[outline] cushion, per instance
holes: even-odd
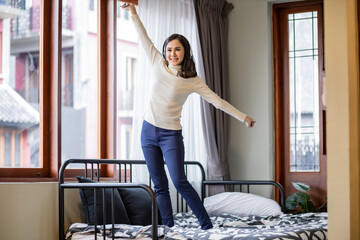
[[[151,198],[149,194],[145,189],[139,188],[117,188],[125,205],[131,224],[136,225],[140,225],[144,226],[152,224],[152,202]],[[158,211],[158,224],[162,225],[160,214]]]
[[[94,188],[80,188],[79,190],[85,215],[86,221],[88,224],[93,225],[94,223]],[[125,208],[124,204],[118,191],[115,188],[114,193],[114,199],[115,219],[115,223],[120,224],[131,224]],[[96,208],[97,218],[97,224],[99,225],[103,224],[103,216],[102,212],[103,208],[103,189],[99,188],[96,193],[97,204]],[[112,224],[111,205],[111,195],[112,189],[105,189],[106,218],[106,224]],[[90,179],[83,177],[76,177],[80,183],[90,183],[97,182]]]
[[[282,214],[281,209],[279,205],[276,201],[256,195],[247,193],[237,192],[225,192],[212,196],[208,197],[204,199],[204,206],[209,214],[230,214],[242,217],[251,215],[264,216],[276,216]]]

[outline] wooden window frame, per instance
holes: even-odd
[[[62,34],[62,0],[40,0],[40,21],[39,82],[40,122],[39,130],[40,142],[39,150],[42,167],[38,168],[0,168],[0,182],[52,182],[57,181],[61,162],[61,72]],[[117,0],[97,0],[98,30],[98,57],[97,61],[98,71],[98,95],[99,99],[98,138],[98,158],[103,159],[110,159],[115,158],[116,154],[115,138],[116,128],[116,102],[115,100],[116,94],[116,10]],[[113,169],[105,168],[100,170],[102,175],[113,176]],[[67,176],[76,176],[80,170],[69,170]],[[138,0],[127,0],[126,2],[138,4]]]
[[[290,141],[288,134],[289,124],[289,118],[285,109],[289,109],[289,101],[285,100],[289,98],[289,92],[285,90],[288,86],[285,75],[289,75],[288,68],[288,63],[286,63],[281,59],[287,59],[288,56],[285,47],[287,39],[286,37],[282,37],[278,38],[281,29],[289,28],[286,26],[280,24],[287,24],[287,22],[280,22],[279,19],[281,18],[280,14],[284,14],[280,11],[284,8],[288,9],[294,7],[299,8],[299,10],[305,10],[311,6],[323,4],[323,0],[311,0],[313,1],[293,2],[281,4],[274,6],[273,11],[273,27],[274,71],[274,119],[275,141],[275,181],[280,182],[284,187],[286,189],[292,189],[291,182],[286,182],[284,172],[288,171],[290,162],[286,162],[288,153],[289,153]],[[322,139],[321,145],[319,145],[319,162],[320,166],[324,166],[324,161],[326,161],[326,128],[322,127],[320,130],[320,139]],[[324,57],[323,40],[319,39],[319,77],[322,79],[325,73],[324,62]],[[321,102],[321,96],[319,96],[320,105],[319,112],[319,116],[320,126],[324,126],[323,122],[326,122],[326,106],[323,106]],[[321,167],[319,171],[327,171],[326,167]],[[323,28],[323,22],[320,22],[318,28]],[[322,92],[322,83],[319,86],[319,92]],[[320,61],[320,56],[322,56],[323,61]],[[326,183],[326,178],[321,180]],[[276,198],[279,198],[278,193]],[[308,174],[304,172],[303,175]]]
[[[1,181],[54,181],[57,177],[60,165],[61,153],[61,145],[60,136],[61,130],[60,126],[61,122],[61,90],[59,86],[61,84],[60,65],[61,33],[61,1],[57,0],[51,1],[41,0],[40,5],[40,26],[39,67],[40,71],[39,76],[39,94],[40,116],[39,132],[40,140],[39,148],[40,156],[39,162],[42,163],[39,168],[0,168]]]

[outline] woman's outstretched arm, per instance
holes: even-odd
[[[149,37],[144,26],[143,25],[138,15],[137,14],[134,4],[126,4],[122,5],[122,8],[130,12],[131,14],[131,18],[133,22],[141,43],[149,60],[150,60],[151,64],[154,64],[159,57],[162,58],[162,56],[160,52],[156,49],[153,43]]]
[[[208,102],[215,106],[216,108],[221,110],[241,121],[246,123],[246,126],[250,128],[254,126],[256,121],[251,117],[241,112],[226,101],[221,98],[206,85],[200,77],[199,81],[195,90],[195,92],[196,92],[201,96]]]

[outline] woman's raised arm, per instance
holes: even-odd
[[[143,25],[138,15],[137,14],[134,4],[130,4],[126,3],[126,4],[122,5],[122,8],[128,11],[130,11],[131,15],[131,18],[133,22],[141,43],[144,49],[146,54],[152,65],[154,64],[159,57],[162,58],[162,54],[156,49],[153,43],[149,37],[144,26]]]
[[[121,6],[121,7],[126,10],[130,11],[130,12],[132,15],[137,14],[134,4],[126,3]]]

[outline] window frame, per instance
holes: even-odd
[[[40,136],[39,155],[40,168],[0,168],[0,182],[53,182],[58,180],[58,174],[61,164],[61,109],[62,101],[61,78],[62,36],[62,1],[58,0],[49,1],[45,0],[40,0],[40,35],[39,58],[39,95],[40,113],[39,136]],[[99,128],[98,133],[98,159],[110,159],[115,158],[116,143],[115,132],[116,127],[115,114],[116,104],[115,100],[116,94],[116,22],[117,19],[116,10],[118,0],[111,0],[103,1],[97,0],[98,42],[98,57],[97,61],[98,75],[99,116],[98,121]],[[106,169],[100,169],[102,175],[113,176],[113,169],[108,168]],[[76,176],[80,170],[70,170],[67,175],[72,176]],[[138,4],[138,0],[127,0],[126,2]]]
[[[273,31],[274,87],[274,133],[275,137],[274,141],[275,145],[275,181],[280,182],[284,187],[287,195],[292,192],[293,188],[290,181],[288,181],[285,175],[290,172],[290,153],[289,120],[289,93],[288,89],[289,85],[288,79],[289,73],[288,53],[287,45],[288,37],[281,29],[288,29],[288,24],[287,18],[282,14],[286,14],[290,11],[292,12],[313,11],[313,9],[319,10],[319,17],[322,21],[319,21],[318,29],[322,29],[322,39],[319,34],[318,56],[319,54],[319,93],[323,92],[322,82],[325,75],[323,38],[324,34],[323,30],[323,0],[313,0],[311,1],[293,2],[273,5]],[[291,174],[297,174],[297,178],[307,179],[311,181],[315,179],[311,174],[316,173],[326,173],[326,107],[321,102],[321,94],[319,94],[319,110],[320,132],[319,158],[320,172],[291,172]],[[322,174],[320,181],[326,185],[326,180]],[[279,19],[286,19],[286,21],[282,21]],[[326,195],[326,193],[321,192],[321,194]],[[320,180],[316,178],[316,181]]]
[[[34,180],[39,181],[54,180],[57,178],[57,174],[59,167],[60,147],[60,128],[58,124],[60,123],[60,111],[59,104],[60,90],[58,85],[60,77],[59,69],[59,46],[61,46],[61,38],[58,37],[61,30],[61,9],[60,0],[49,1],[41,0],[40,5],[40,28],[39,65],[40,72],[39,75],[39,94],[40,116],[39,132],[40,140],[39,148],[40,156],[39,160],[40,164],[40,168],[0,168],[0,181],[29,181]]]

